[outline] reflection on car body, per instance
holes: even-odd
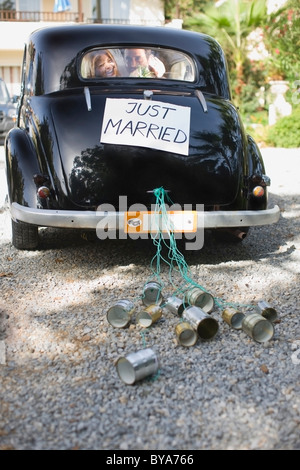
[[[0,81],[0,140],[4,139],[9,130],[13,128],[16,121],[16,107],[13,102],[10,96],[6,85],[2,78]]]
[[[238,111],[232,102],[226,61],[220,45],[210,36],[172,28],[100,25],[69,25],[60,27],[44,28],[32,33],[25,48],[22,87],[23,92],[19,104],[17,126],[9,132],[6,141],[7,176],[12,222],[13,244],[19,249],[32,249],[38,247],[38,226],[95,229],[103,223],[109,231],[122,232],[128,209],[137,204],[150,211],[155,201],[153,189],[163,187],[175,205],[195,211],[204,225],[198,228],[227,228],[243,237],[250,226],[270,224],[278,220],[279,208],[267,208],[267,187],[269,183],[259,149],[253,139],[245,133]],[[198,206],[204,207],[204,214],[197,213]]]

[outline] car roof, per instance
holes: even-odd
[[[210,73],[216,82],[220,82],[217,86],[220,95],[230,99],[227,66],[225,56],[219,43],[210,36],[196,32],[165,27],[148,27],[142,26],[89,24],[91,25],[68,25],[42,28],[35,31],[30,35],[27,46],[27,69],[35,70],[34,94],[45,94],[69,88],[83,85],[75,71],[77,66],[77,59],[87,49],[95,47],[130,47],[138,45],[142,47],[148,47],[152,46],[175,49],[188,53],[200,66],[204,73]],[[199,76],[199,86],[201,81]]]

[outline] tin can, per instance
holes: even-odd
[[[125,328],[129,323],[135,310],[135,305],[129,300],[125,299],[121,299],[111,306],[107,312],[107,319],[110,324],[114,327],[121,328]]]
[[[253,314],[249,314],[244,317],[242,324],[242,328],[245,333],[249,336],[256,341],[260,343],[266,342],[272,338],[274,334],[274,327],[272,323],[261,315],[254,313]]]
[[[143,310],[138,313],[136,317],[137,322],[143,327],[145,328],[150,326],[161,318],[162,314],[162,309],[157,305],[150,305]]]
[[[245,316],[245,314],[231,307],[227,307],[229,308],[224,309],[222,313],[222,317],[225,322],[233,328],[236,329],[241,329],[242,327],[242,322]]]
[[[148,376],[155,374],[158,370],[158,359],[156,354],[151,348],[146,348],[129,354],[125,357],[120,357],[117,362],[116,365],[117,372],[121,380],[126,384],[131,385],[138,381],[143,379]]]
[[[197,338],[197,333],[190,323],[184,321],[179,323],[175,326],[175,331],[179,344],[186,347],[190,347],[194,345],[195,345],[196,342],[198,337]]]
[[[268,303],[264,301],[259,301],[256,307],[257,312],[263,316],[263,317],[272,322],[273,322],[278,319],[277,311]]]
[[[194,306],[190,306],[185,309],[182,316],[184,320],[190,323],[195,330],[196,330],[198,334],[201,339],[211,339],[217,334],[219,327],[217,320],[216,320],[208,314],[198,307]]]
[[[171,296],[173,297],[168,297],[165,302],[165,307],[172,313],[178,316],[181,316],[183,312],[184,308],[184,306],[183,301],[179,298],[175,296]]]
[[[194,305],[202,309],[204,312],[209,313],[213,310],[214,306],[214,299],[212,295],[207,292],[205,292],[199,288],[197,287],[193,287],[186,292],[184,298],[184,303],[190,305]]]
[[[151,282],[147,282],[144,286],[143,291],[142,302],[147,306],[151,305],[156,304],[160,305],[162,301],[162,286],[157,282],[153,281]]]

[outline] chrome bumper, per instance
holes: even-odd
[[[71,228],[88,229],[96,229],[99,222],[105,220],[108,230],[124,230],[125,212],[103,211],[76,211],[60,210],[36,209],[23,206],[17,203],[12,203],[10,208],[12,219],[43,227]],[[273,208],[259,211],[225,211],[197,212],[197,224],[199,229],[237,227],[246,227],[266,225],[272,224],[278,222],[280,215],[280,209],[276,204]]]

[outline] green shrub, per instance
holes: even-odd
[[[300,147],[300,108],[296,108],[290,116],[283,117],[278,120],[275,124],[269,127],[267,135],[267,144],[275,147],[292,148],[296,148]]]
[[[257,125],[255,126],[247,126],[245,129],[247,134],[249,134],[255,141],[258,145],[262,145],[265,146],[267,145],[268,127],[268,126],[261,125]]]
[[[268,128],[268,112],[265,108],[261,110],[257,110],[250,114],[242,113],[241,116],[243,124],[244,124],[245,132],[251,136],[255,140],[257,144],[265,144],[267,136]]]

